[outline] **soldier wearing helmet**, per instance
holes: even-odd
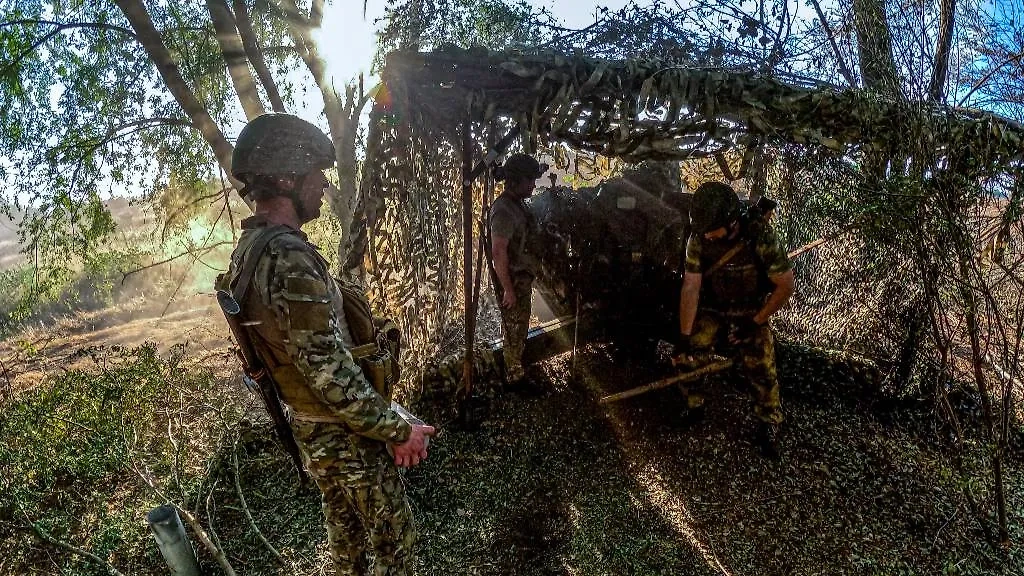
[[[397,466],[414,466],[427,456],[426,437],[435,432],[431,426],[410,424],[390,408],[390,389],[381,389],[364,362],[363,349],[376,347],[363,345],[366,330],[352,312],[362,294],[353,294],[331,276],[328,264],[299,228],[319,215],[328,180],[322,171],[334,165],[335,150],[330,139],[314,125],[290,114],[263,114],[247,124],[238,137],[232,160],[232,174],[245,184],[240,194],[254,200],[255,214],[241,222],[242,233],[231,259],[230,271],[219,280],[219,287],[237,296],[254,351],[273,378],[281,400],[291,414],[290,427],[306,468],[321,490],[330,550],[338,575],[370,574],[368,547],[375,559],[375,574],[412,574],[415,533],[410,509]]]
[[[690,212],[692,232],[686,243],[683,285],[680,298],[680,339],[678,353],[685,355],[721,347],[732,347],[739,353],[742,369],[751,382],[755,401],[755,414],[759,421],[756,437],[762,452],[771,457],[778,456],[778,431],[783,420],[775,365],[774,342],[768,323],[770,317],[788,301],[794,290],[794,276],[791,263],[778,238],[765,218],[746,208],[731,187],[722,183],[710,182],[702,185],[695,191]],[[702,414],[703,398],[695,392],[685,390],[692,417]]]
[[[500,307],[503,325],[503,355],[507,385],[514,389],[529,385],[521,362],[531,313],[532,284],[536,274],[537,262],[536,250],[532,246],[538,238],[537,223],[524,201],[532,195],[536,182],[548,168],[527,154],[511,154],[503,165],[495,169],[496,180],[504,182],[504,189],[491,206],[489,214],[489,228],[493,266],[492,282]]]

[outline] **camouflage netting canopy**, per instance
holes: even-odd
[[[683,180],[691,186],[709,179],[732,180],[736,177],[704,160],[727,164],[726,156],[747,159],[754,150],[763,158],[760,187],[737,181],[740,189],[766,188],[780,203],[775,225],[790,249],[823,238],[846,237],[800,257],[797,273],[802,286],[782,328],[796,338],[860,351],[872,358],[913,365],[919,349],[928,348],[927,361],[946,374],[964,353],[964,314],[1001,316],[1004,336],[1022,321],[1019,302],[1000,308],[978,289],[985,285],[1005,303],[1024,285],[1016,259],[1022,254],[1020,220],[1024,171],[1024,126],[991,113],[899,100],[860,90],[841,90],[800,78],[779,79],[748,71],[688,68],[655,60],[608,61],[580,56],[446,49],[428,53],[391,53],[381,74],[387,88],[372,112],[362,190],[372,294],[400,319],[413,341],[412,363],[456,352],[461,345],[463,254],[461,190],[464,138],[468,139],[473,164],[483,159],[486,148],[515,126],[522,132],[518,146],[529,152],[574,149],[629,161],[682,160]],[[481,224],[481,205],[490,197],[490,182],[483,178],[474,183],[473,221]],[[980,265],[979,251],[994,236],[999,256],[998,265]],[[1019,350],[1012,345],[990,355],[1006,366],[1016,366]],[[713,168],[695,176],[694,167],[703,163]],[[925,315],[936,327],[928,330]]]
[[[686,68],[659,61],[611,61],[551,54],[528,55],[452,49],[433,53],[391,53],[382,75],[394,99],[395,113],[418,132],[444,135],[457,143],[459,126],[467,119],[484,124],[496,118],[510,118],[542,143],[562,141],[576,148],[633,161],[697,158],[760,139],[822,146],[847,153],[874,152],[897,158],[922,145],[938,146],[957,156],[986,158],[985,170],[997,170],[1021,156],[1024,139],[1024,125],[980,111],[940,107],[895,100],[858,90],[840,90],[809,84],[791,84],[752,72]]]

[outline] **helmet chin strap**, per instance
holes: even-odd
[[[303,174],[296,179],[294,187],[286,194],[291,201],[297,217],[300,223],[305,223],[309,215],[302,204],[299,192],[303,189],[308,174]]]

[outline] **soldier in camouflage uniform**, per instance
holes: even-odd
[[[328,264],[299,228],[318,216],[328,181],[322,171],[334,164],[335,151],[330,139],[312,124],[288,114],[266,114],[253,119],[240,134],[234,151],[232,174],[246,185],[239,193],[255,201],[255,214],[241,222],[242,234],[223,282],[234,287],[250,259],[258,259],[241,305],[255,350],[278,385],[280,397],[292,416],[290,425],[302,455],[303,463],[320,488],[332,558],[338,575],[370,575],[369,549],[375,558],[373,575],[412,575],[415,529],[398,466],[413,466],[427,456],[425,439],[435,431],[429,426],[411,425],[390,408],[390,401],[373,388],[354,358],[353,324],[345,318],[342,289],[328,272]],[[270,235],[260,253],[249,253],[259,238]]]
[[[527,384],[522,359],[531,313],[532,284],[537,270],[537,252],[534,246],[539,234],[536,220],[523,202],[533,194],[536,181],[548,168],[526,154],[513,154],[495,172],[496,179],[504,182],[504,190],[492,204],[489,214],[489,227],[493,265],[493,284],[500,307],[503,324],[503,352],[507,382],[513,389]]]
[[[775,365],[774,342],[768,323],[770,317],[786,303],[794,291],[794,277],[791,262],[766,218],[746,210],[731,187],[721,183],[704,183],[694,193],[691,214],[692,233],[686,243],[683,286],[680,301],[680,341],[677,352],[684,355],[729,347],[738,352],[742,368],[752,385],[755,398],[755,413],[759,421],[757,436],[759,446],[766,455],[777,456],[779,426],[783,420]],[[689,409],[699,412],[703,405],[703,397],[693,391],[687,391]]]

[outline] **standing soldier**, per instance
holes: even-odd
[[[289,426],[300,451],[304,465],[321,490],[331,556],[338,575],[370,575],[367,547],[373,551],[376,575],[412,575],[415,531],[410,507],[397,466],[414,466],[427,456],[426,438],[434,433],[432,426],[408,424],[390,406],[391,375],[380,369],[384,343],[372,327],[364,295],[340,285],[329,273],[327,263],[299,227],[318,217],[328,180],[322,171],[334,164],[335,151],[330,139],[314,125],[290,114],[263,114],[247,124],[238,137],[232,160],[232,174],[246,185],[239,193],[255,202],[255,214],[241,222],[242,234],[231,258],[231,269],[219,280],[219,288],[231,291],[241,308],[242,325],[253,351],[274,381],[281,402],[291,414]]]
[[[528,384],[522,364],[522,357],[529,325],[531,310],[532,284],[536,274],[537,256],[533,247],[538,235],[537,223],[524,201],[532,195],[536,181],[548,168],[526,154],[511,154],[503,165],[495,169],[496,180],[504,182],[504,189],[491,206],[489,214],[489,227],[494,276],[493,283],[503,322],[503,353],[507,385],[514,389]]]
[[[730,345],[738,351],[744,372],[752,384],[755,397],[755,413],[759,421],[756,437],[762,454],[777,458],[779,425],[783,422],[775,363],[774,344],[768,321],[790,298],[794,290],[794,276],[791,262],[766,218],[756,210],[745,208],[731,187],[716,181],[702,184],[695,192],[690,213],[692,232],[686,244],[683,287],[680,298],[680,341],[677,353],[703,352],[721,345]],[[691,391],[688,395],[688,408],[699,413],[703,408],[703,397]]]

